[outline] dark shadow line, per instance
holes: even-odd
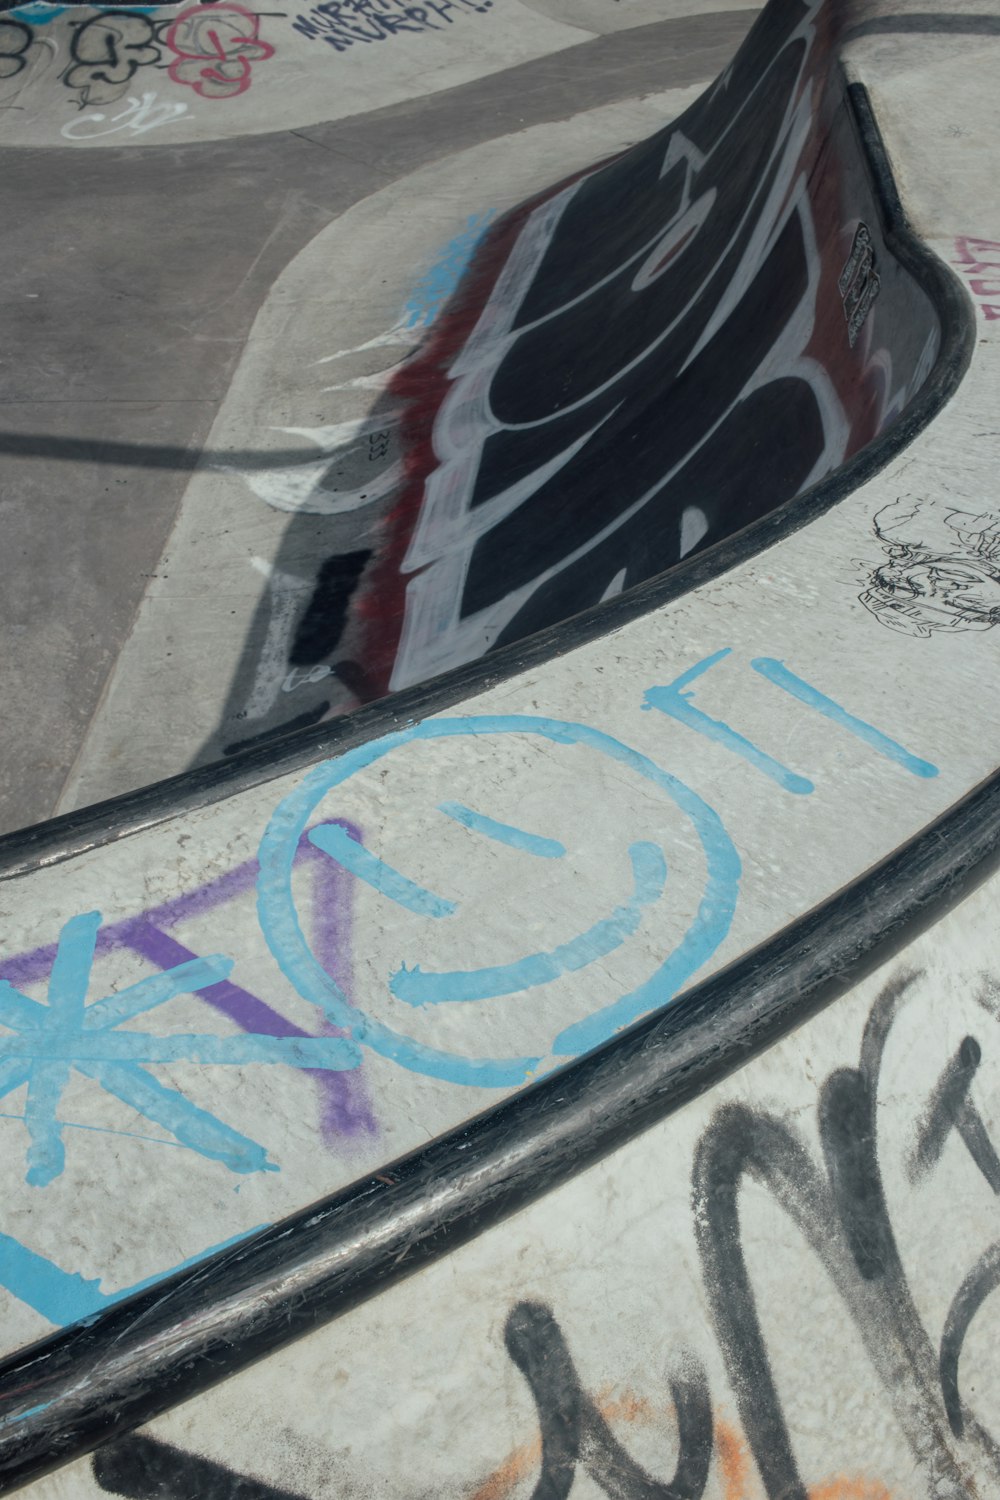
[[[44,458],[53,461],[100,465],[115,464],[133,468],[193,472],[201,468],[223,473],[231,469],[248,469],[259,473],[303,463],[313,465],[324,460],[324,451],[317,446],[270,450],[233,449],[195,450],[178,446],[69,437],[50,437],[40,433],[11,434],[0,432],[0,455]]]
[[[906,13],[876,17],[849,28],[844,35],[845,43],[873,34],[917,34],[1000,35],[1000,17],[968,13],[954,15],[937,12],[923,13]]]

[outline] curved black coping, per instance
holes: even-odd
[[[344,717],[304,729],[148,786],[0,837],[0,879],[53,864],[303,768],[433,714],[622,627],[720,576],[814,521],[885,466],[924,429],[957,388],[972,355],[975,314],[962,286],[914,235],[905,218],[882,140],[863,85],[845,85],[853,120],[872,175],[885,240],[901,264],[921,284],[937,308],[942,324],[942,348],[922,391],[889,429],[832,474],[798,497],[658,577],[527,638],[361,708]]]
[[[574,1176],[703,1092],[857,983],[1000,866],[1000,778],[998,772],[890,858],[776,936],[608,1043],[432,1143],[254,1237],[0,1363],[0,1493],[8,1491],[125,1432],[300,1337],[460,1245]],[[957,283],[907,226],[865,90],[853,84],[847,90],[862,145],[871,167],[891,248],[934,300],[944,329],[941,354],[922,396],[892,430],[821,486],[674,572],[515,647],[317,730],[303,732],[281,747],[186,775],[0,840],[0,873],[26,872],[238,791],[384,732],[402,720],[426,714],[650,612],[809,523],[879,469],[919,432],[957,387],[972,355],[975,315]]]

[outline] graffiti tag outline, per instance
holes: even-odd
[[[537,1067],[540,1057],[468,1058],[417,1042],[350,1005],[345,994],[311,952],[299,926],[291,884],[292,860],[311,814],[323,797],[357,773],[408,743],[470,736],[528,734],[556,744],[587,746],[631,770],[666,794],[692,825],[706,863],[706,884],[695,918],[684,935],[651,976],[639,986],[564,1029],[552,1042],[552,1050],[560,1056],[575,1056],[601,1043],[639,1016],[668,1002],[701,969],[727,936],[735,910],[742,867],[738,854],[717,812],[694,791],[639,752],[592,727],[528,715],[452,717],[426,721],[357,748],[316,768],[275,810],[259,848],[258,912],[260,927],[280,969],[303,997],[324,1011],[328,1020],[383,1056],[415,1072],[453,1082],[491,1088],[520,1086]],[[408,897],[406,878],[389,872],[406,883],[392,898]],[[431,894],[417,888],[416,901]]]

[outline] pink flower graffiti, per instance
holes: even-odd
[[[275,48],[259,38],[259,21],[257,15],[235,2],[195,6],[179,14],[165,36],[165,43],[177,56],[167,69],[171,79],[180,84],[191,87],[201,96],[210,99],[234,97],[249,88],[251,81],[251,63],[266,60],[274,55]]]

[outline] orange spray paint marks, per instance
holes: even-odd
[[[717,1419],[715,1426],[716,1459],[718,1464],[719,1500],[761,1500],[762,1495],[748,1444],[736,1424]],[[503,1463],[469,1496],[469,1500],[507,1500],[518,1484],[540,1465],[542,1456],[541,1439],[537,1438],[514,1449]],[[857,1477],[833,1477],[808,1488],[808,1500],[895,1500],[890,1491],[881,1481]],[[606,1388],[595,1400],[595,1407],[609,1424],[649,1425],[663,1415],[652,1403],[629,1392],[615,1399]]]
[[[718,1419],[715,1430],[715,1438],[722,1485],[722,1500],[749,1500],[751,1461],[748,1446],[735,1427]]]
[[[475,1491],[469,1500],[505,1500],[520,1480],[541,1463],[542,1445],[539,1438],[514,1450],[504,1462]]]
[[[721,1485],[720,1500],[756,1500],[760,1492],[748,1444],[737,1426],[718,1419],[715,1428],[715,1440]],[[893,1500],[891,1493],[881,1481],[855,1477],[835,1477],[808,1487],[808,1500]]]
[[[540,1437],[512,1451],[506,1460],[474,1491],[468,1500],[506,1500],[520,1480],[541,1464],[542,1446]],[[651,1402],[628,1391],[614,1399],[609,1388],[604,1388],[597,1396],[594,1403],[596,1410],[610,1424],[626,1424],[649,1425],[662,1414]]]
[[[893,1500],[889,1490],[879,1481],[860,1478],[841,1478],[831,1479],[811,1488],[809,1492],[810,1500]]]

